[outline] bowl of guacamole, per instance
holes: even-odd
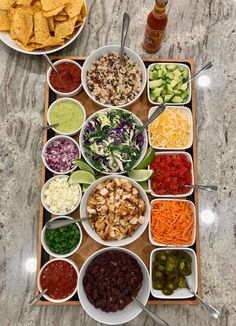
[[[58,134],[70,136],[76,135],[79,131],[84,123],[86,119],[86,112],[82,104],[77,100],[70,98],[60,98],[52,103],[48,110],[47,116],[47,120],[49,125],[56,125],[52,129]]]

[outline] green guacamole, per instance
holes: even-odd
[[[76,103],[66,100],[65,101],[61,101],[53,106],[52,108],[49,116],[50,124],[53,124],[58,123],[59,125],[55,128],[58,132],[67,133],[72,133],[79,129],[82,125],[84,120],[84,113],[80,105]]]

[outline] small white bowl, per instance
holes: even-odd
[[[80,149],[83,157],[90,166],[94,169],[104,174],[115,174],[113,173],[119,174],[123,174],[126,172],[109,172],[101,171],[94,166],[85,152],[83,144],[83,139],[87,126],[92,119],[100,114],[104,112],[107,112],[111,110],[119,110],[129,114],[134,118],[138,126],[142,126],[143,124],[139,118],[133,113],[119,107],[109,107],[107,108],[101,109],[97,112],[96,112],[89,116],[89,117],[85,122],[82,128],[80,133],[79,138]],[[144,142],[142,148],[141,154],[139,158],[133,167],[133,169],[142,161],[146,153],[148,145],[148,139],[146,130],[143,131]]]
[[[151,201],[150,218],[148,233],[149,233],[149,240],[154,246],[171,247],[189,247],[193,245],[195,241],[196,237],[196,209],[194,204],[192,201],[181,199],[172,199],[168,198],[170,199],[155,199]],[[153,238],[151,230],[151,220],[152,210],[152,206],[155,202],[159,202],[160,201],[179,201],[188,203],[191,207],[193,211],[193,237],[192,242],[188,245],[183,245],[179,246],[168,244],[168,245],[158,242],[155,240]]]
[[[64,178],[68,179],[70,177],[67,175],[58,175],[49,179],[43,186],[41,190],[41,200],[42,204],[47,211],[54,215],[61,216],[68,215],[70,214],[77,209],[80,204],[81,199],[82,195],[82,193],[81,186],[78,184],[75,185],[78,187],[80,194],[80,196],[76,205],[70,210],[66,212],[56,212],[50,209],[46,203],[45,202],[44,195],[45,191],[48,187],[51,182],[57,178]]]
[[[92,52],[86,59],[83,65],[82,70],[82,84],[84,89],[86,93],[90,98],[93,101],[100,106],[113,107],[113,105],[106,104],[102,103],[95,99],[95,98],[91,93],[87,86],[87,72],[91,64],[107,53],[114,52],[120,52],[120,45],[106,45],[108,46],[101,47]],[[133,100],[123,105],[117,105],[120,107],[125,107],[129,106],[135,102],[141,95],[143,92],[146,85],[146,78],[147,80],[146,72],[146,68],[140,56],[135,52],[129,48],[125,47],[124,49],[124,53],[134,61],[138,63],[141,69],[142,75],[142,80],[141,89],[140,91]]]
[[[148,131],[148,137],[150,146],[154,148],[154,149],[163,150],[183,150],[187,149],[191,147],[193,142],[193,124],[192,113],[190,109],[186,107],[182,106],[175,107],[173,106],[168,106],[170,107],[166,107],[166,109],[177,109],[185,111],[189,118],[190,126],[190,133],[189,140],[187,146],[183,147],[172,147],[174,148],[166,147],[162,147],[154,145],[151,139],[149,128]],[[155,111],[158,106],[155,106],[150,108],[148,117],[150,117],[154,111]]]
[[[189,67],[188,66],[188,65],[176,62],[157,62],[159,63],[154,63],[149,65],[147,71],[147,93],[149,102],[153,104],[154,105],[161,104],[160,102],[156,102],[152,101],[150,97],[149,80],[149,73],[152,67],[154,67],[156,64],[159,65],[175,64],[178,66],[182,66],[180,67],[186,68],[188,69],[189,77],[190,79],[191,75],[191,72]],[[189,93],[188,97],[185,102],[179,103],[164,103],[167,105],[171,106],[175,105],[182,106],[188,104],[191,100],[191,96],[192,92],[191,87],[191,81],[188,85]]]
[[[151,195],[155,197],[161,197],[165,198],[170,197],[178,198],[190,196],[193,192],[193,188],[189,188],[189,190],[187,193],[175,195],[170,194],[162,195],[155,193],[151,186],[151,181],[152,177],[148,180],[148,184]],[[191,170],[192,184],[194,184],[194,180],[193,163],[192,157],[188,152],[184,152],[180,151],[179,152],[175,151],[168,151],[164,152],[155,152],[155,156],[162,155],[177,155],[181,154],[187,156],[188,159],[191,163]],[[149,164],[148,170],[149,169],[151,169]]]
[[[183,250],[189,254],[192,258],[191,268],[192,272],[192,274],[186,277],[188,281],[192,287],[195,292],[197,292],[198,286],[198,280],[197,261],[196,254],[194,250],[190,248],[184,248],[174,247],[170,249],[168,249],[158,248],[153,250],[150,255],[150,283],[151,293],[155,298],[162,299],[185,299],[193,297],[193,295],[185,288],[179,288],[175,290],[173,294],[169,295],[167,295],[163,294],[161,290],[157,290],[153,288],[152,281],[152,263],[154,260],[155,255],[158,251],[163,250],[169,252],[179,250],[177,251]]]
[[[119,240],[108,240],[106,241],[102,239],[90,225],[88,221],[83,221],[82,223],[85,230],[92,239],[101,244],[107,246],[111,246],[115,247],[124,246],[129,244],[133,242],[141,236],[145,230],[148,224],[150,215],[150,206],[149,201],[147,195],[143,189],[138,183],[131,179],[127,177],[113,174],[108,176],[103,177],[97,180],[91,185],[89,187],[84,194],[81,201],[80,210],[80,216],[83,217],[87,216],[87,202],[93,191],[97,186],[99,184],[103,182],[108,179],[119,178],[124,178],[130,181],[135,188],[138,189],[140,196],[144,201],[146,205],[146,210],[144,215],[145,219],[145,222],[139,226],[131,237],[127,237],[123,239]]]
[[[52,70],[52,68],[50,67],[47,72],[47,81],[48,85],[52,91],[56,94],[61,97],[73,97],[79,93],[81,92],[82,88],[82,80],[81,82],[79,87],[78,87],[74,90],[70,92],[65,93],[57,90],[53,87],[50,81],[50,77]],[[77,66],[80,70],[81,77],[82,75],[82,68],[76,61],[68,59],[62,59],[53,63],[55,67],[56,66],[59,64],[69,62],[67,63],[71,63]]]
[[[82,306],[89,316],[96,320],[97,322],[109,325],[120,325],[130,321],[136,317],[141,313],[142,309],[134,302],[132,302],[123,309],[116,312],[110,312],[106,313],[100,309],[96,309],[89,301],[83,287],[83,279],[86,271],[88,267],[91,263],[94,258],[104,252],[112,250],[120,251],[124,252],[128,254],[136,260],[140,266],[143,275],[143,279],[142,286],[138,292],[137,299],[144,305],[146,305],[149,297],[150,289],[150,277],[147,269],[143,261],[135,254],[131,251],[127,249],[123,248],[104,248],[99,250],[87,258],[80,271],[78,291],[78,295]]]
[[[61,102],[72,102],[80,106],[83,114],[83,120],[80,127],[75,130],[65,133],[64,131],[64,133],[60,131],[55,127],[50,128],[56,133],[62,135],[72,136],[78,134],[78,133],[82,127],[86,119],[86,113],[85,109],[81,103],[77,100],[72,98],[67,98],[65,97],[63,98],[58,99],[52,103],[48,109],[47,114],[47,120],[49,125],[53,124],[52,123],[50,120],[50,115],[55,106],[56,105]]]
[[[78,227],[80,234],[80,239],[78,243],[74,249],[66,254],[57,254],[50,250],[49,246],[47,245],[45,237],[46,229],[47,229],[45,225],[44,227],[41,234],[41,242],[44,249],[49,255],[53,257],[64,258],[68,257],[74,254],[79,248],[82,242],[82,238],[83,238],[82,234],[82,230],[79,224],[80,223],[76,223],[77,228]],[[74,219],[68,216],[58,216],[50,220],[54,220],[61,219],[73,220]]]
[[[40,277],[43,270],[47,265],[55,261],[65,261],[72,265],[74,268],[77,274],[77,285],[74,290],[70,295],[63,299],[54,299],[47,295],[47,293],[46,293],[42,296],[49,301],[55,303],[62,303],[67,301],[75,295],[78,289],[79,279],[79,271],[77,266],[72,260],[65,258],[55,258],[49,261],[45,264],[43,266],[40,270],[37,279],[37,285],[40,292],[44,291],[43,290],[40,281]]]
[[[64,135],[58,135],[49,139],[45,144],[42,151],[42,160],[46,168],[53,173],[59,175],[63,175],[68,174],[75,170],[78,167],[75,165],[74,164],[73,168],[67,171],[58,172],[58,171],[53,170],[48,164],[45,158],[44,152],[45,153],[47,147],[54,141],[60,139],[65,139],[73,143],[74,143],[78,150],[78,157],[74,159],[81,158],[81,153],[79,145],[74,139],[68,136]]]

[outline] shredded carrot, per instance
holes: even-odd
[[[167,245],[189,245],[192,243],[194,234],[194,214],[192,205],[188,202],[179,200],[163,200],[161,201],[156,201],[152,204],[151,217],[151,233],[154,240],[160,243]]]

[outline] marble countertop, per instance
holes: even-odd
[[[222,318],[217,321],[209,317],[200,306],[159,305],[150,307],[152,311],[157,312],[173,326],[232,326],[236,325],[236,197],[234,189],[236,178],[236,123],[235,114],[236,92],[236,0],[188,0],[174,1],[170,0],[168,6],[169,21],[164,42],[161,49],[155,56],[162,58],[193,58],[198,69],[208,61],[213,61],[214,67],[204,77],[196,81],[197,107],[198,179],[200,184],[214,183],[219,185],[219,191],[215,193],[199,192],[202,290],[204,296],[211,304],[222,310]],[[42,326],[83,325],[90,326],[101,325],[92,320],[79,306],[37,307],[29,308],[28,303],[34,294],[35,282],[35,259],[37,251],[37,235],[40,195],[39,189],[40,181],[42,139],[37,127],[43,121],[44,93],[46,64],[43,58],[20,54],[0,43],[0,171],[1,197],[0,222],[0,326]],[[79,38],[72,44],[57,54],[64,55],[86,55],[96,48],[108,44],[116,44],[120,42],[121,20],[124,10],[130,14],[131,20],[127,45],[144,57],[148,57],[141,45],[147,16],[155,1],[140,0],[134,1],[99,0],[95,1],[88,0],[89,14],[85,28]],[[127,325],[150,326],[154,323],[142,312],[138,317]]]

